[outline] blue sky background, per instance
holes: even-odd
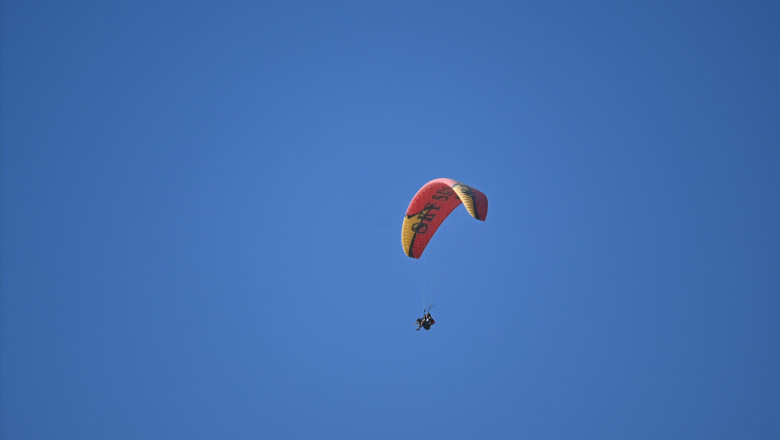
[[[3,3],[2,174],[2,437],[6,439],[170,439],[451,438],[608,439],[780,439],[780,7],[777,2],[308,2],[8,1]],[[472,221],[461,208],[444,224],[419,263],[404,256],[399,239],[403,214],[416,189],[438,176],[458,179],[486,193],[491,205],[486,223]],[[430,332],[413,331],[425,296],[434,298],[436,324]]]

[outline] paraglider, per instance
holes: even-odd
[[[484,221],[487,215],[488,204],[487,197],[481,192],[460,182],[446,178],[439,178],[429,182],[418,191],[413,198],[406,212],[402,228],[402,244],[405,254],[412,258],[419,259],[437,229],[456,207],[462,204],[473,218]]]
[[[447,178],[439,178],[429,182],[420,189],[412,199],[406,212],[402,227],[402,246],[405,254],[409,257],[416,259],[420,258],[438,228],[457,206],[463,204],[468,213],[475,219],[482,221],[486,219],[488,207],[487,197],[482,192],[460,182]],[[422,327],[427,331],[435,322],[431,316],[430,306],[424,309],[424,317],[416,319],[417,331]]]
[[[435,322],[430,313],[431,312],[426,312],[422,318],[418,318],[415,323],[417,326],[416,330],[418,330],[418,332],[421,327],[427,330],[425,331],[430,330],[431,325],[435,324]]]

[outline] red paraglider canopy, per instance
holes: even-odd
[[[462,203],[472,217],[483,222],[486,218],[488,205],[487,197],[481,192],[464,184],[448,178],[439,178],[429,182],[416,193],[407,209],[402,228],[402,244],[405,254],[413,258],[420,258],[428,243],[440,225],[455,208]]]

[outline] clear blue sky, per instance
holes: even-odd
[[[393,439],[414,437],[461,439],[780,439],[780,5],[769,1],[560,2],[209,2],[5,0],[2,13],[2,438],[7,439]],[[438,176],[460,180],[488,194],[490,209],[486,223],[471,220],[462,208],[454,213],[418,263],[404,256],[400,241],[403,213],[418,187]],[[436,324],[430,332],[413,331],[425,294],[434,297]]]

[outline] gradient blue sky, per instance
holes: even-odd
[[[780,439],[780,5],[773,1],[541,2],[218,2],[5,0],[2,15],[2,438],[7,439],[395,439],[424,435],[428,438],[629,439]],[[436,177],[453,177],[485,192],[491,204],[487,222],[475,222],[461,209],[447,221],[419,263],[404,256],[399,239],[403,213],[418,187]],[[437,323],[429,333],[413,331],[425,294],[434,297]]]

